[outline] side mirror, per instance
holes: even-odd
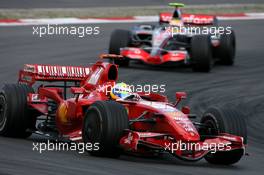
[[[177,101],[180,100],[188,98],[187,97],[187,96],[186,92],[176,92],[176,99]]]
[[[187,97],[187,96],[186,92],[176,92],[176,96],[175,94],[176,98],[175,108],[177,106],[182,99],[186,99]]]
[[[190,115],[190,107],[188,106],[183,106],[181,110],[183,113],[188,115],[189,113]]]
[[[85,89],[81,87],[71,87],[71,92],[74,94],[83,94],[85,91]]]

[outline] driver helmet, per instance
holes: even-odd
[[[117,99],[121,98],[123,99],[127,97],[132,94],[132,90],[131,90],[130,86],[125,83],[121,82],[123,83],[118,83],[115,85],[113,87],[110,93],[111,98],[113,99]]]
[[[183,23],[181,19],[173,19],[170,21],[170,25],[180,27],[184,26],[183,25]]]
[[[175,34],[177,33],[181,33],[183,25],[183,22],[181,20],[177,19],[173,19],[170,21],[170,25],[173,27],[171,27],[171,31]]]

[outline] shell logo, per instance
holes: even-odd
[[[67,117],[68,107],[66,102],[64,102],[59,106],[58,111],[58,117],[60,121],[64,123],[68,122]]]

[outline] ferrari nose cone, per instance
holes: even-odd
[[[193,142],[201,140],[198,132],[192,122],[188,117],[188,116],[184,114],[180,111],[174,111],[172,112],[168,112],[166,113],[168,117],[172,124],[175,131],[175,133],[181,133],[182,140],[189,141],[193,141]]]

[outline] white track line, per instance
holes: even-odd
[[[158,16],[134,16],[134,17],[126,19],[103,19],[97,18],[99,19],[91,18],[84,19],[76,18],[59,18],[29,19],[19,19],[18,21],[8,22],[3,21],[5,20],[0,21],[0,26],[15,26],[36,25],[45,25],[49,24],[52,25],[59,24],[57,25],[68,24],[91,24],[112,23],[133,23],[150,22],[154,22],[158,21]],[[264,19],[264,13],[247,13],[237,16],[230,16],[226,15],[216,17],[220,20],[251,20]]]

